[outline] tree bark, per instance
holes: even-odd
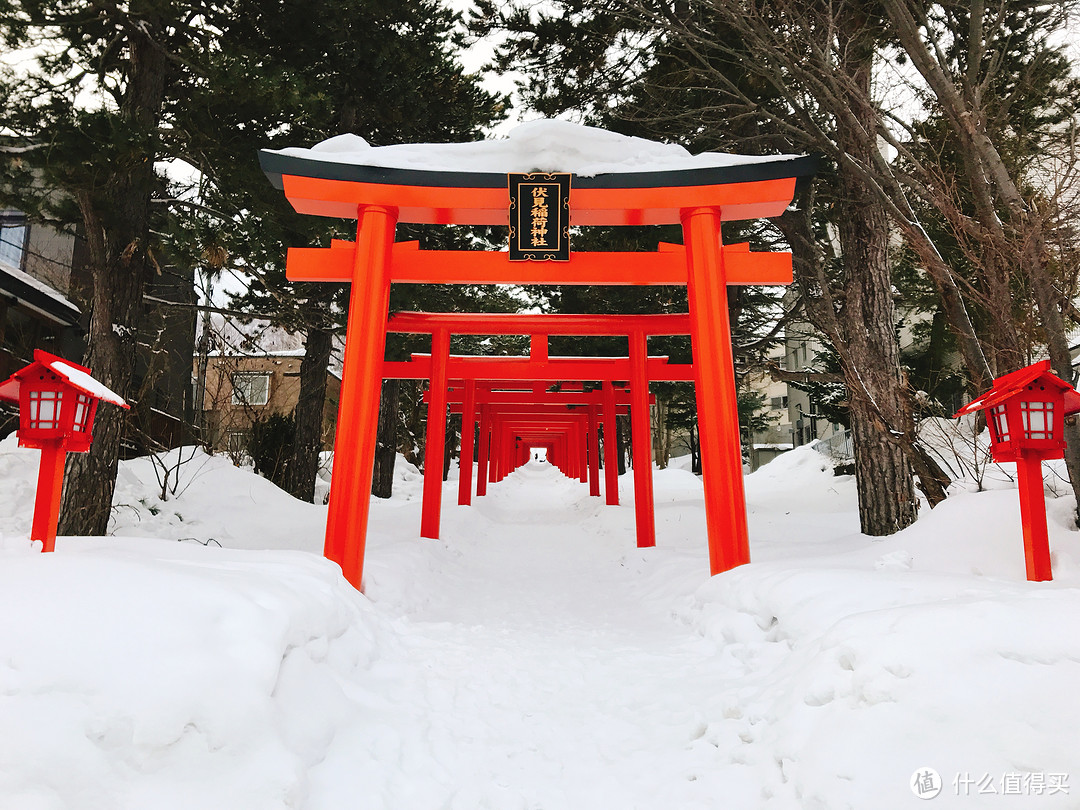
[[[299,397],[294,414],[295,430],[292,455],[287,464],[285,475],[286,490],[300,500],[314,502],[315,486],[319,465],[319,455],[322,448],[322,431],[327,382],[327,373],[332,347],[332,332],[313,327],[308,330],[305,346],[305,355],[301,364]]]
[[[701,475],[702,473],[700,450],[700,445],[696,420],[691,425],[689,429],[691,464],[691,472],[696,475]]]
[[[442,480],[447,481],[454,456],[454,452],[458,444],[460,429],[460,421],[457,415],[448,413],[446,421],[443,459]]]
[[[147,252],[151,218],[150,201],[157,184],[154,171],[156,130],[163,104],[168,70],[167,56],[153,40],[157,27],[153,19],[145,19],[129,35],[131,73],[118,117],[132,130],[133,149],[125,165],[114,164],[99,193],[79,192],[76,200],[82,217],[92,283],[90,324],[84,362],[103,383],[125,398],[132,396],[138,333],[142,314],[144,288],[154,265]],[[126,412],[107,404],[98,410],[93,431],[94,441],[88,453],[68,456],[58,533],[62,535],[103,535],[107,533],[117,472],[121,440],[125,432]]]
[[[383,380],[380,403],[372,484],[372,494],[381,498],[390,498],[392,494],[395,461],[397,453],[397,427],[399,419],[400,385],[397,379]]]
[[[617,416],[616,421],[617,463],[617,469],[620,476],[625,474],[627,470],[626,457],[627,439],[627,435],[629,428],[629,417],[625,416]]]
[[[666,469],[670,459],[670,431],[668,427],[669,402],[657,396],[656,403],[650,408],[652,439],[652,445],[653,457],[659,469]]]
[[[907,526],[916,520],[916,506],[911,469],[904,452],[889,435],[904,419],[902,383],[888,252],[888,221],[883,205],[862,178],[842,161],[839,167],[838,228],[845,280],[841,361],[847,380],[862,532],[871,535],[889,535]],[[839,39],[849,43],[838,68],[851,79],[850,110],[862,126],[849,128],[845,118],[838,119],[837,144],[864,166],[871,162],[876,148],[876,115],[869,102],[872,70],[876,49],[873,26],[856,11],[848,10],[838,17]]]

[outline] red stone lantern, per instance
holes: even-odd
[[[1042,460],[1060,458],[1065,454],[1064,421],[1066,416],[1080,411],[1080,394],[1072,386],[1051,373],[1048,359],[995,379],[993,389],[956,412],[957,417],[986,409],[991,439],[991,453],[995,462],[1016,462],[1025,548],[1027,578],[1031,581],[1044,581],[1052,579],[1041,468]]]
[[[0,400],[19,404],[20,424],[17,433],[20,446],[42,450],[31,540],[42,540],[44,552],[54,549],[66,452],[87,452],[92,442],[92,426],[99,401],[107,401],[125,408],[130,407],[123,399],[91,376],[89,369],[40,350],[35,350],[33,363],[17,372],[0,385]]]

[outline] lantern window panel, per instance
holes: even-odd
[[[73,430],[77,432],[87,432],[88,428],[88,419],[90,412],[90,406],[91,402],[90,397],[81,393],[76,395],[76,407],[73,425]]]
[[[1021,401],[1021,408],[1022,422],[1026,440],[1050,440],[1054,438],[1054,401]]]
[[[29,392],[30,429],[41,430],[50,430],[59,428],[60,411],[63,399],[63,392],[55,390],[33,390]]]
[[[1005,405],[1001,404],[990,409],[990,426],[998,442],[1009,442],[1010,436]]]
[[[244,406],[263,406],[267,404],[269,399],[270,379],[270,373],[254,372],[237,372],[232,375],[232,404]]]

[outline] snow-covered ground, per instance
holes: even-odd
[[[1049,499],[1055,582],[1025,583],[1016,493],[1006,479],[979,493],[961,482],[950,499],[903,533],[877,540],[859,534],[853,480],[834,476],[823,455],[797,448],[747,478],[753,563],[709,580],[700,481],[684,469],[656,471],[657,548],[634,548],[631,478],[621,481],[622,507],[608,507],[543,462],[526,465],[469,507],[456,507],[456,480],[446,483],[441,541],[419,539],[420,477],[401,462],[394,499],[373,502],[364,595],[357,594],[319,554],[326,508],[298,502],[226,460],[188,451],[167,500],[149,459],[122,465],[112,538],[61,538],[53,555],[38,554],[28,542],[37,454],[0,442],[0,808],[7,810],[272,810],[276,808],[426,810],[680,810],[694,808],[897,808],[925,806],[915,794],[930,783],[942,787],[930,806],[1080,808],[1080,535],[1065,528],[1074,504],[1069,494]]]

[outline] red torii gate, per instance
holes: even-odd
[[[497,408],[504,413],[516,408],[524,409],[516,412],[546,412],[539,409],[563,410],[586,408],[590,424],[589,433],[596,436],[598,424],[605,424],[605,448],[614,432],[613,424],[606,421],[604,416],[629,415],[630,391],[622,386],[614,390],[615,407],[604,411],[605,399],[603,390],[581,391],[568,390],[565,384],[554,390],[546,388],[544,383],[537,384],[540,388],[517,389],[507,388],[508,384],[488,383],[477,386],[477,381],[469,380],[462,386],[451,382],[448,398],[450,413],[463,415],[461,462],[462,474],[459,481],[459,505],[469,505],[471,492],[471,466],[474,460],[473,436],[469,434],[469,428],[475,426],[476,418],[483,407]],[[613,466],[605,461],[605,471],[609,466],[613,469],[606,477],[607,504],[618,505],[617,478]],[[590,495],[599,496],[599,477],[590,467]],[[473,406],[471,416],[466,406],[467,388],[473,386]],[[536,439],[533,446],[550,447],[551,443]],[[593,458],[600,459],[598,451],[590,457],[590,465]],[[429,392],[425,392],[424,401],[429,402]],[[611,451],[615,450],[615,441],[611,439]],[[593,451],[591,436],[588,450]],[[650,404],[656,398],[650,394]]]
[[[720,222],[780,215],[793,199],[796,177],[812,175],[815,161],[806,157],[749,158],[689,169],[574,175],[568,203],[569,223],[574,226],[682,224],[685,245],[661,244],[655,253],[571,252],[567,262],[510,262],[503,252],[420,250],[417,243],[393,241],[396,222],[490,225],[508,224],[507,174],[493,172],[435,171],[334,161],[332,153],[260,152],[262,168],[299,213],[358,219],[356,242],[333,240],[329,249],[290,248],[286,272],[291,280],[352,282],[325,553],[357,589],[361,587],[390,283],[555,284],[687,284],[711,570],[714,574],[749,561],[731,339],[727,313],[726,284],[790,284],[792,259],[788,253],[751,253],[746,245],[722,246]],[[630,335],[631,367],[638,378],[645,377],[645,333],[638,330]],[[449,330],[436,331],[432,355],[448,354]],[[444,368],[432,380],[432,390],[445,397],[447,378]]]
[[[616,381],[629,381],[637,543],[639,547],[655,546],[654,504],[651,473],[651,449],[648,381],[692,381],[692,364],[669,364],[664,356],[647,356],[647,336],[686,334],[692,330],[687,314],[645,315],[529,315],[498,313],[423,313],[403,312],[390,315],[387,331],[432,335],[432,355],[414,354],[409,361],[385,361],[382,376],[430,380],[429,414],[425,447],[424,514],[420,535],[437,539],[441,499],[441,478],[428,477],[427,470],[441,469],[446,427],[441,419],[430,419],[430,413],[445,413],[448,379],[511,381],[601,381],[607,386]],[[459,357],[449,355],[450,336],[454,334],[495,335],[530,334],[530,356]],[[630,357],[551,357],[548,351],[549,335],[583,335],[628,336]],[[614,433],[614,405],[612,411],[605,429]],[[609,469],[615,465],[614,447],[605,462]],[[609,484],[608,491],[617,493],[617,481]],[[463,426],[463,437],[472,430]],[[472,450],[463,446],[463,456]],[[482,422],[481,435],[486,435]]]
[[[655,546],[648,407],[655,398],[647,392],[647,382],[636,387],[646,393],[639,399],[624,388],[615,389],[614,382],[627,378],[625,358],[558,357],[538,364],[525,357],[452,357],[447,358],[465,389],[453,403],[448,392],[441,397],[435,384],[424,394],[429,409],[426,429],[423,504],[421,537],[438,538],[442,488],[442,457],[445,441],[445,424],[438,414],[447,410],[463,414],[459,504],[467,504],[471,483],[474,419],[479,413],[481,445],[480,470],[490,469],[489,478],[479,478],[477,495],[485,495],[486,481],[495,482],[506,476],[506,450],[497,428],[503,426],[509,416],[533,418],[551,424],[558,421],[584,427],[580,438],[582,454],[594,472],[581,468],[581,476],[592,475],[591,495],[599,495],[598,409],[602,408],[606,436],[615,435],[615,416],[630,413],[638,547]],[[602,382],[603,388],[587,398],[568,399],[559,392],[535,391],[476,390],[476,383],[484,379],[491,386],[513,385],[515,380],[529,380],[528,369],[550,368],[546,381],[580,378]],[[430,355],[414,354],[411,361],[386,361],[383,371],[387,378],[435,379]],[[693,368],[688,364],[667,365],[665,356],[648,357],[654,380],[687,381]],[[608,501],[611,506],[618,504],[615,442],[605,442]],[[570,454],[571,465],[579,458]],[[585,454],[585,441],[592,452]]]

